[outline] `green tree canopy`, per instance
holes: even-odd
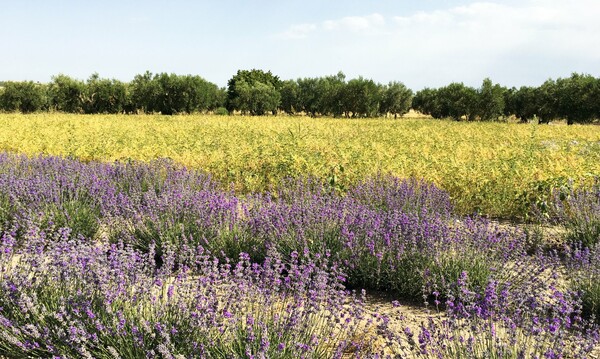
[[[383,86],[381,90],[381,100],[379,109],[380,113],[385,115],[389,114],[393,114],[395,119],[399,115],[401,116],[409,111],[413,97],[413,91],[407,88],[403,83],[394,81],[389,83],[387,86]]]
[[[323,109],[320,107],[323,87],[319,83],[319,78],[304,78],[297,80],[298,86],[298,103],[299,109],[312,117],[316,117],[320,112]]]
[[[499,116],[503,115],[505,103],[504,100],[504,93],[506,89],[497,84],[493,84],[489,78],[485,78],[481,86],[477,91],[477,99],[474,104],[474,114],[479,117],[483,121],[497,120]]]
[[[133,108],[145,112],[158,112],[169,115],[180,113],[188,113],[210,111],[222,106],[224,102],[224,92],[214,84],[207,81],[200,76],[188,75],[183,76],[174,74],[161,73],[154,75],[149,71],[141,75],[137,75],[130,84],[131,99]]]
[[[276,112],[281,100],[281,96],[278,90],[273,85],[260,82],[255,82],[252,86],[243,80],[237,81],[238,96],[233,104],[235,108],[241,111],[245,114],[247,113],[258,116],[265,115],[268,111]]]
[[[437,93],[441,114],[440,112],[441,117],[450,117],[456,120],[460,120],[463,116],[468,120],[473,120],[475,115],[477,103],[477,92],[474,88],[467,86],[462,83],[452,83],[439,89]]]
[[[506,116],[513,115],[522,122],[526,122],[531,119],[532,119],[538,115],[538,99],[536,96],[536,88],[527,86],[523,86],[518,89],[514,88],[510,89],[505,92],[505,108],[504,113]]]
[[[344,108],[345,103],[346,89],[347,85],[345,81],[346,77],[344,73],[340,71],[336,75],[332,75],[318,78],[317,84],[318,88],[317,93],[319,94],[318,105],[318,112],[324,115],[330,115],[338,117],[349,110]]]
[[[579,123],[587,123],[591,122],[598,117],[598,104],[600,100],[600,85],[599,80],[589,75],[585,75],[574,73],[568,78],[564,79],[560,78],[555,82],[557,102],[556,103],[556,109],[559,116],[567,119],[568,124]]]
[[[84,107],[86,87],[84,81],[77,80],[62,74],[53,77],[49,87],[50,106],[56,110],[71,113],[84,113]]]
[[[130,106],[127,85],[121,81],[101,78],[96,73],[91,75],[86,84],[84,100],[83,104],[85,113],[120,113],[128,110]]]
[[[1,90],[0,91],[0,110],[8,112],[13,112],[18,111],[24,113],[28,113],[40,111],[46,108],[47,104],[47,87],[44,85],[30,81],[24,82],[4,82]]]
[[[273,75],[270,71],[266,72],[262,70],[253,69],[251,70],[240,70],[228,81],[227,94],[227,109],[231,112],[235,110],[242,110],[242,107],[248,108],[256,106],[256,104],[243,103],[248,99],[247,92],[245,98],[241,100],[242,92],[243,91],[249,92],[248,88],[258,87],[257,93],[262,93],[263,95],[254,98],[262,97],[265,93],[272,92],[266,88],[273,89],[278,93],[281,83],[279,77]],[[269,103],[262,104],[257,107],[262,107],[266,108],[271,107],[272,101],[280,100],[280,94],[279,96],[268,98],[264,97]],[[279,106],[278,102],[274,109],[275,111]]]
[[[359,78],[350,80],[346,86],[343,98],[344,100],[344,108],[346,112],[351,112],[353,117],[371,117],[377,114],[379,109],[380,93],[380,87],[372,80],[359,77]]]
[[[412,100],[412,104],[411,107],[415,110],[425,115],[429,115],[435,118],[442,118],[441,110],[437,93],[439,93],[437,89],[428,88],[424,88],[416,93]]]
[[[299,94],[300,90],[297,82],[293,80],[286,80],[281,83],[280,90],[281,98],[280,109],[285,112],[289,114],[293,114],[297,112],[302,110],[299,101]]]

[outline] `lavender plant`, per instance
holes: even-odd
[[[419,300],[435,286],[441,291],[450,290],[444,283],[454,283],[462,271],[468,271],[473,279],[471,284],[482,288],[492,274],[491,267],[499,268],[511,258],[517,258],[525,254],[520,247],[524,237],[522,233],[500,229],[481,219],[467,219],[455,222],[450,217],[448,199],[442,192],[413,181],[402,182],[392,178],[376,178],[373,183],[364,183],[353,189],[344,197],[339,197],[314,183],[294,182],[287,185],[284,193],[257,197],[244,216],[247,220],[253,237],[259,238],[270,248],[274,248],[282,254],[307,249],[312,252],[331,253],[333,258],[345,268],[348,274],[348,284],[352,287],[392,291],[405,298]],[[430,208],[423,204],[429,202],[446,204],[440,208]],[[365,200],[370,193],[374,193],[372,202]],[[432,193],[431,198],[424,198],[426,192],[423,188]],[[415,190],[410,184],[416,184],[421,190]],[[410,207],[419,209],[415,211],[406,210]],[[419,205],[410,206],[413,202]]]
[[[277,257],[268,257],[262,265],[250,263],[247,254],[241,254],[237,263],[221,262],[201,247],[165,250],[164,264],[159,268],[155,266],[153,253],[143,254],[127,246],[112,244],[97,244],[73,240],[66,229],[58,238],[49,238],[40,232],[29,231],[26,247],[18,248],[5,235],[1,260],[0,288],[3,294],[0,298],[0,354],[12,357],[41,357],[140,358],[225,358],[229,357],[296,358],[338,358],[350,349],[358,356],[370,355],[372,344],[366,333],[370,325],[384,325],[381,320],[368,314],[361,298],[340,287],[336,268],[328,268],[319,255],[313,259],[293,254],[291,262],[285,264]],[[175,262],[182,263],[179,270],[173,270]]]
[[[548,211],[548,219],[551,223],[565,226],[568,232],[566,240],[571,244],[582,244],[586,247],[594,247],[600,240],[600,179],[595,178],[595,184],[590,186],[584,186],[574,189],[570,185],[568,190],[556,190],[553,195],[553,204]]]
[[[237,199],[227,192],[218,190],[218,186],[208,175],[188,171],[167,161],[159,161],[148,164],[141,163],[85,164],[74,160],[49,157],[30,158],[5,154],[0,157],[0,192],[6,200],[0,201],[7,228],[14,220],[21,227],[32,221],[44,229],[70,227],[73,237],[82,236],[89,239],[101,237],[112,240],[128,232],[138,247],[147,249],[150,242],[155,241],[161,249],[162,242],[177,243],[183,234],[198,241],[212,239],[222,227],[232,227],[236,214]]]
[[[387,212],[395,212],[410,213],[423,216],[430,215],[437,215],[445,219],[451,218],[453,214],[453,207],[450,200],[450,196],[444,191],[432,184],[421,180],[409,179],[405,181],[393,176],[384,174],[378,174],[378,175],[360,182],[349,189],[348,196],[365,205],[372,209]]]
[[[578,244],[580,245],[566,246],[564,251],[566,268],[569,270],[569,285],[572,290],[579,292],[582,299],[582,307],[584,316],[591,318],[597,322],[600,318],[600,249],[598,246],[591,248]]]
[[[569,247],[567,266],[574,274],[563,289],[558,280],[562,265],[556,257],[527,255],[525,234],[518,230],[509,230],[478,218],[455,218],[447,194],[430,184],[380,175],[356,185],[343,194],[314,179],[290,179],[271,191],[240,197],[223,188],[206,174],[190,171],[164,160],[148,163],[84,163],[70,159],[0,154],[0,354],[21,357],[94,357],[105,358],[170,357],[316,357],[391,357],[408,353],[420,356],[483,357],[488,351],[493,357],[576,356],[586,352],[596,339],[596,331],[582,318],[598,309],[598,267],[592,250]],[[423,324],[419,335],[393,333],[386,316],[368,314],[362,298],[344,288],[386,290],[402,298],[428,302],[445,311],[446,318]],[[586,344],[580,351],[569,349],[572,341]],[[595,208],[588,193],[584,208]],[[392,338],[379,346],[376,337]]]
[[[16,228],[17,242],[28,227],[37,226],[47,233],[69,227],[72,238],[98,239],[114,243],[121,240],[146,253],[153,243],[159,266],[165,245],[179,246],[185,242],[202,246],[221,258],[235,258],[242,252],[248,253],[253,261],[262,263],[268,251],[274,250],[285,257],[295,251],[328,254],[332,264],[337,263],[345,267],[350,287],[395,291],[400,296],[417,300],[436,283],[438,290],[445,290],[444,282],[453,283],[462,271],[468,271],[473,279],[472,285],[482,287],[491,273],[488,269],[506,261],[505,254],[518,252],[514,237],[519,236],[505,232],[502,236],[511,238],[498,239],[498,230],[480,220],[467,220],[458,224],[452,220],[451,207],[447,194],[432,185],[412,180],[403,180],[381,175],[358,184],[342,196],[315,179],[289,180],[270,193],[256,194],[240,199],[230,192],[222,190],[208,175],[189,171],[165,160],[149,164],[121,163],[108,164],[94,163],[85,164],[74,160],[49,157],[30,158],[4,154],[0,159],[0,191],[8,200],[5,229]]]
[[[431,317],[416,328],[406,327],[401,335],[395,334],[387,340],[396,343],[397,351],[403,353],[406,357],[427,358],[586,358],[594,351],[599,341],[599,332],[596,326],[582,318],[580,302],[577,293],[558,289],[560,283],[555,276],[541,277],[537,275],[530,275],[522,284],[509,283],[501,284],[495,280],[488,281],[483,294],[472,292],[468,283],[468,274],[463,272],[455,285],[460,289],[457,296],[447,298],[444,303],[446,310],[443,317]],[[436,305],[440,305],[441,301],[436,298]]]

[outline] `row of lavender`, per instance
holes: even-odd
[[[0,158],[0,232],[1,238],[0,355],[120,358],[155,357],[338,357],[352,353],[358,357],[397,355],[471,357],[491,351],[502,357],[585,356],[597,340],[597,329],[585,316],[595,310],[594,286],[599,287],[600,260],[593,245],[568,247],[560,256],[533,252],[521,231],[501,229],[480,219],[454,218],[448,195],[430,184],[381,176],[362,182],[342,195],[312,179],[289,181],[267,193],[240,198],[223,190],[208,175],[185,170],[167,161],[151,163],[88,163],[53,157],[28,158],[4,153]],[[362,297],[347,289],[389,290],[402,299],[424,300],[445,312],[443,318],[398,330],[386,316],[368,312]],[[561,275],[564,267],[571,269],[569,278]]]

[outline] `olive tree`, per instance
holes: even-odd
[[[379,109],[380,113],[385,115],[389,114],[393,114],[395,119],[399,115],[401,116],[409,111],[413,97],[413,91],[409,89],[401,82],[390,82],[387,86],[383,86],[381,90],[381,99]]]
[[[50,105],[54,110],[72,113],[84,113],[84,107],[86,87],[84,82],[59,73],[59,75],[53,77],[48,90]]]
[[[505,103],[504,98],[504,93],[506,90],[498,84],[493,84],[489,78],[485,78],[481,86],[477,91],[477,99],[474,104],[474,109],[475,115],[479,117],[483,121],[497,120],[499,116],[503,115]]]
[[[236,110],[245,111],[254,114],[264,114],[263,109],[275,113],[280,104],[281,97],[279,90],[281,82],[278,76],[273,75],[270,71],[266,72],[261,70],[253,69],[251,70],[240,70],[228,81],[227,94],[227,109],[230,113]],[[267,102],[260,104],[255,102],[263,100]],[[254,101],[253,104],[246,101]],[[252,108],[255,110],[247,110]]]
[[[30,81],[24,82],[5,82],[0,91],[0,110],[8,112],[14,112],[18,111],[24,113],[28,113],[40,111],[46,108],[47,104],[47,90],[46,86],[41,84]]]

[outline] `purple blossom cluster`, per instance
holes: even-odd
[[[167,160],[145,163],[84,163],[77,160],[42,156],[34,158],[0,153],[0,354],[11,357],[176,358],[257,358],[398,357],[485,357],[486,350],[504,358],[555,357],[585,357],[597,341],[596,327],[587,320],[586,295],[574,285],[562,285],[560,271],[570,267],[582,274],[584,266],[600,274],[600,261],[593,261],[589,248],[571,255],[566,267],[561,258],[541,253],[533,255],[526,253],[527,238],[521,230],[502,227],[480,218],[455,217],[448,194],[431,184],[417,180],[403,180],[382,174],[359,183],[344,193],[314,178],[289,179],[268,192],[240,195],[224,188],[207,174],[182,168]],[[370,312],[363,296],[354,294],[365,289],[390,292],[396,297],[439,308],[444,319],[433,319],[416,329],[397,330],[388,316]],[[569,343],[586,343],[577,348]]]
[[[564,252],[566,266],[569,272],[568,281],[569,287],[580,294],[582,303],[582,309],[584,316],[590,318],[597,323],[600,319],[600,247],[597,245],[591,248],[580,244],[565,245]]]
[[[339,282],[337,269],[326,266],[326,259],[317,255],[312,258],[293,253],[290,260],[284,263],[278,255],[269,256],[262,264],[251,263],[248,255],[242,252],[236,262],[221,261],[198,246],[166,247],[161,268],[156,268],[153,250],[145,254],[123,244],[94,243],[70,238],[68,231],[51,235],[32,229],[27,233],[25,246],[17,246],[4,238],[0,264],[0,324],[0,354],[11,357],[118,358],[241,358],[301,358],[340,357],[350,349],[361,355],[370,355],[371,339],[365,334],[371,326],[383,325],[382,319],[366,312],[363,298],[345,290]]]
[[[581,294],[582,311],[585,316],[597,322],[600,318],[600,178],[592,177],[590,183],[569,183],[553,191],[551,205],[536,209],[543,223],[563,227],[565,231],[564,239],[558,248],[558,253],[564,258],[565,266],[569,271],[568,282],[571,289]]]
[[[587,247],[594,247],[600,240],[600,178],[595,178],[595,183],[590,186],[583,186],[574,189],[572,184],[561,189],[553,191],[552,205],[549,209],[547,215],[547,220],[551,223],[557,224],[565,226],[568,232],[567,241],[571,244],[581,244]]]
[[[399,351],[409,355],[415,353],[426,358],[587,358],[596,348],[599,338],[598,328],[583,318],[578,293],[559,289],[560,281],[554,276],[539,276],[540,272],[530,275],[526,281],[520,283],[489,281],[483,293],[477,293],[470,290],[468,284],[468,274],[463,272],[456,283],[460,290],[456,297],[450,296],[443,303],[436,298],[436,305],[445,305],[446,311],[443,317],[430,317],[428,321],[421,323],[417,331],[413,331],[410,327],[406,327],[402,337],[396,340],[400,347]]]
[[[160,266],[165,245],[179,246],[184,242],[202,246],[220,258],[237,258],[240,252],[248,253],[253,261],[262,262],[269,251],[275,251],[285,257],[294,252],[318,253],[332,259],[330,264],[342,265],[348,276],[347,283],[350,287],[394,291],[402,296],[419,300],[432,284],[453,283],[462,270],[470,271],[479,284],[483,286],[489,275],[489,268],[511,256],[519,255],[518,234],[497,231],[484,221],[469,219],[456,222],[452,220],[452,209],[448,195],[431,184],[381,175],[358,184],[342,196],[315,179],[289,180],[270,192],[239,197],[230,191],[224,191],[206,174],[186,170],[166,161],[151,163],[88,163],[53,157],[30,158],[5,154],[0,156],[0,186],[3,228],[1,232],[11,234],[18,243],[30,228],[39,228],[46,234],[69,228],[71,238],[103,241],[111,243],[123,242],[147,253],[151,244],[155,246],[156,262]]]

